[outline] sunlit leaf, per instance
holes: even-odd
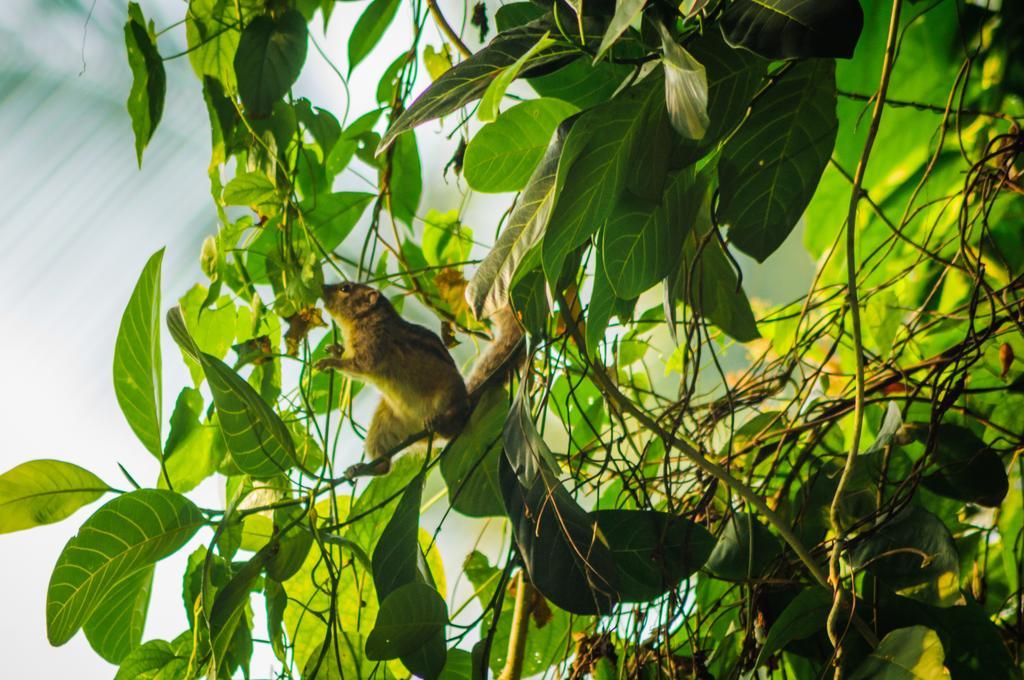
[[[906,628],[899,628],[887,634],[868,658],[859,665],[850,676],[851,680],[939,680],[950,677],[949,670],[944,666],[945,654],[937,632],[923,626],[915,626]]]
[[[477,112],[478,118],[484,122],[494,122],[498,116],[500,103],[509,85],[517,78],[524,67],[536,55],[554,45],[555,41],[545,33],[536,43],[513,63],[505,68],[490,82],[481,99]]]
[[[162,457],[162,393],[160,339],[160,283],[163,248],[150,257],[140,276],[122,317],[115,347],[113,371],[115,394],[128,423],[147,449],[158,459]]]
[[[110,489],[102,480],[92,473],[76,465],[58,460],[43,459],[25,462],[0,475],[0,533],[7,533],[61,521],[82,507],[99,498]]]
[[[46,612],[48,638],[53,645],[63,645],[88,621],[109,594],[125,579],[133,576],[182,547],[205,522],[205,518],[196,506],[183,496],[169,491],[144,489],[117,497],[103,506],[87,520],[64,548],[53,571],[48,588]]]
[[[83,627],[86,636],[91,646],[101,657],[112,663],[121,663],[141,642],[150,601],[154,568],[150,567],[124,580],[106,596]]]

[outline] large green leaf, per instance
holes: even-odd
[[[46,613],[48,638],[52,645],[63,645],[91,618],[106,598],[126,579],[130,579],[156,562],[181,548],[205,522],[205,518],[196,506],[186,498],[170,491],[142,489],[118,497],[107,503],[89,518],[64,548],[53,571],[48,588]]]
[[[804,0],[734,0],[726,9],[721,19],[722,30],[731,43],[745,47],[769,59],[780,59],[814,57],[851,57],[864,24],[864,15],[858,0],[815,0],[811,2]]]
[[[638,150],[645,146],[646,111],[652,102],[663,107],[661,81],[651,78],[650,82],[631,88],[614,100],[582,114],[568,134],[559,164],[555,190],[556,198],[542,243],[542,257],[545,274],[552,284],[560,277],[563,265],[571,252],[587,240],[609,215],[630,172]]]
[[[521,389],[506,423],[504,434],[505,455],[500,459],[499,476],[503,498],[518,549],[529,573],[531,582],[544,596],[566,611],[579,614],[606,614],[618,599],[615,564],[609,547],[604,543],[594,519],[572,498],[556,476],[552,454],[534,426],[525,389]]]
[[[164,450],[164,466],[172,488],[182,494],[191,490],[217,470],[223,458],[224,452],[223,439],[218,425],[214,423],[204,423],[199,420],[203,414],[203,397],[197,389],[186,387],[179,393],[171,419],[171,426]],[[161,473],[157,483],[160,488],[166,488],[167,480]]]
[[[999,507],[1009,490],[1009,482],[1005,468],[997,453],[967,428],[950,423],[941,423],[934,434],[935,447],[931,454],[931,459],[938,469],[923,478],[922,483],[929,490],[946,497],[992,507]],[[908,429],[918,442],[927,443],[929,439],[928,428],[915,424],[908,424]]]
[[[114,680],[174,680],[181,677],[185,677],[188,669],[191,652],[191,634],[188,630],[184,635],[184,640],[170,643],[163,640],[151,640],[133,650],[123,661]]]
[[[419,583],[408,583],[393,591],[382,601],[373,630],[366,640],[366,651],[368,658],[376,660],[395,659],[418,651],[443,631],[448,619],[447,607],[443,598],[432,587]]]
[[[229,650],[243,617],[250,594],[262,570],[278,551],[279,543],[275,540],[263,547],[234,573],[228,582],[218,589],[209,610],[209,627],[214,663],[218,669],[225,667]]]
[[[282,420],[247,382],[220,360],[199,350],[189,333],[179,308],[174,306],[167,314],[167,324],[172,336],[186,354],[199,362],[210,386],[225,441],[234,463],[240,470],[257,478],[268,478],[287,470],[296,460],[292,438]]]
[[[855,568],[869,571],[894,590],[913,598],[930,604],[949,605],[959,600],[959,558],[950,531],[938,517],[922,508],[912,506],[885,522],[869,534],[852,549],[851,562]]]
[[[249,172],[247,173],[240,173],[233,177],[224,188],[222,195],[223,202],[227,205],[251,206],[263,213],[274,214],[267,209],[280,204],[280,200],[277,195],[277,188],[264,172]]]
[[[850,676],[851,680],[940,680],[951,677],[949,671],[944,665],[945,655],[941,641],[935,631],[923,626],[914,626],[894,630],[886,635],[872,653]]]
[[[417,539],[419,524],[419,514],[422,497],[423,480],[422,476],[417,476],[410,481],[402,494],[398,504],[390,515],[372,554],[373,578],[379,601],[383,602],[393,591],[417,579],[419,555]]]
[[[256,17],[242,31],[233,63],[240,96],[248,114],[257,117],[265,117],[269,115],[274,104],[285,95],[297,79],[306,58],[308,36],[305,18],[297,10],[289,10],[276,19],[266,15]]]
[[[300,204],[303,218],[307,221],[313,235],[324,250],[331,253],[348,236],[375,195],[363,192],[338,192],[310,198]]]
[[[106,596],[83,627],[84,632],[91,646],[101,657],[112,663],[121,663],[141,642],[151,595],[154,567],[150,567],[125,579]]]
[[[543,157],[531,176],[506,226],[481,264],[467,287],[467,298],[478,319],[487,317],[506,305],[517,272],[530,253],[541,240],[554,199],[554,191],[559,160],[571,122],[565,121],[558,129]]]
[[[652,510],[595,510],[593,516],[610,547],[615,564],[618,580],[618,591],[623,601],[645,602],[655,599],[694,573],[705,563],[714,546],[714,539],[706,529],[684,518]]]
[[[575,106],[555,99],[541,98],[520,103],[501,114],[496,121],[484,126],[472,139],[466,149],[463,171],[466,180],[475,190],[487,193],[495,193],[520,190],[525,186],[549,145],[553,133],[560,122],[578,110]]]
[[[96,500],[109,490],[108,486],[94,474],[74,464],[56,460],[43,459],[25,462],[0,475],[0,533],[7,533],[63,520],[81,507]]]
[[[834,146],[837,132],[835,66],[832,60],[808,60],[794,65],[755,103],[748,118],[724,147],[719,164],[720,194],[719,221],[729,225],[729,239],[737,248],[762,262],[780,246],[795,226],[811,199]]]
[[[138,4],[130,1],[128,11],[128,19],[124,28],[125,42],[129,64],[133,75],[133,80],[127,103],[127,109],[130,115],[135,138],[135,145],[138,163],[141,168],[143,151],[152,137],[162,115],[166,91],[166,78],[162,59],[156,48],[156,36],[148,27]]]
[[[782,546],[777,538],[752,514],[733,514],[729,519],[705,565],[706,569],[718,578],[734,581],[745,581],[758,578],[764,575],[782,552]]]
[[[348,39],[348,52],[349,74],[364,59],[377,44],[392,21],[400,4],[400,0],[372,0],[358,19]]]
[[[121,320],[115,347],[113,373],[115,393],[119,404],[129,424],[144,446],[158,459],[162,457],[162,392],[160,338],[160,289],[161,267],[164,250],[160,249],[151,256],[140,275]]]
[[[825,629],[826,620],[832,606],[832,593],[820,587],[811,587],[800,592],[786,607],[772,625],[760,651],[754,666],[756,668],[767,662],[770,657],[781,650],[792,641],[803,639]]]
[[[458,436],[448,447],[441,459],[441,472],[447,485],[450,505],[458,512],[474,517],[504,516],[504,511],[497,477],[499,458],[502,454],[502,431],[508,412],[508,399],[504,388],[499,386],[489,390],[481,397],[467,423]]]
[[[495,37],[487,46],[446,72],[415,100],[412,104],[390,127],[381,142],[379,150],[385,149],[401,134],[425,122],[444,116],[481,97],[493,79],[530,50],[550,28],[545,20],[537,20],[525,26],[504,32]],[[531,68],[557,61],[576,54],[576,48],[567,44],[559,43],[532,56],[525,65],[524,73]]]
[[[477,117],[484,122],[492,122],[496,120],[499,114],[499,106],[509,86],[517,77],[534,56],[553,46],[556,41],[545,32],[534,45],[510,65],[504,68],[490,83],[482,96],[477,109]]]

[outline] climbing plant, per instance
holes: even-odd
[[[161,249],[146,262],[127,301],[112,359],[116,400],[159,476],[116,480],[59,460],[32,460],[0,475],[0,532],[59,521],[101,500],[60,554],[47,590],[47,635],[58,646],[82,631],[98,655],[119,666],[118,678],[248,677],[255,645],[269,646],[281,678],[423,677],[728,678],[1020,677],[1024,636],[1024,417],[1024,193],[1020,121],[1024,113],[1024,21],[1009,2],[955,0],[616,0],[460,5],[429,0],[369,0],[345,37],[346,64],[332,63],[323,45],[336,0],[189,0],[178,22],[156,27],[141,4],[128,2],[123,33],[132,83],[126,104],[141,172],[168,98],[165,60],[189,59],[209,115],[211,206],[194,286],[176,302],[161,299]],[[428,320],[467,368],[492,335],[490,317],[510,305],[525,331],[523,368],[481,396],[465,428],[451,441],[428,440],[399,456],[390,474],[369,480],[344,474],[358,460],[374,390],[349,377],[314,369],[341,335],[319,302],[324,281],[369,281],[407,315]],[[188,627],[172,640],[149,639],[144,625],[151,600],[154,568],[163,557],[193,546],[181,582]],[[760,271],[786,272],[804,250],[817,266],[793,300],[753,298],[744,283]],[[346,105],[333,111],[292,92],[312,60],[326,60]],[[348,77],[374,63],[386,64],[372,111],[353,110]],[[191,380],[166,409],[161,365],[184,361]],[[464,224],[465,205],[477,194],[501,194],[488,223]],[[213,475],[225,490],[223,507],[200,507],[188,493]],[[450,204],[424,200],[424,186],[446,180],[461,191]],[[435,134],[448,164],[422,163],[420,142]]]

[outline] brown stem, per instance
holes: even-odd
[[[447,39],[452,42],[463,57],[468,58],[472,56],[472,53],[449,23],[440,10],[437,4],[437,0],[427,0],[428,7],[438,26]]]
[[[526,577],[525,570],[520,569],[515,579],[516,596],[510,635],[506,664],[500,675],[498,680],[520,680],[522,675],[528,629],[528,624],[533,602],[533,589]]]

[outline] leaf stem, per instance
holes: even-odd
[[[437,4],[437,0],[427,0],[427,4],[430,12],[438,26],[447,39],[452,42],[456,48],[464,58],[468,58],[472,56],[472,52],[465,44],[449,23],[440,10]]]
[[[840,523],[840,502],[851,477],[857,454],[862,430],[865,393],[865,367],[857,283],[856,226],[857,211],[862,195],[862,187],[868,162],[877,134],[885,105],[886,96],[895,58],[902,0],[893,0],[885,52],[878,91],[875,96],[871,121],[864,147],[855,172],[846,224],[847,295],[850,308],[855,358],[855,383],[854,425],[849,451],[831,503],[829,517],[834,538],[829,561],[829,583],[834,593],[832,607],[827,619],[826,630],[835,651],[834,659],[836,680],[842,677],[840,662],[844,632],[839,630],[844,591],[840,571],[840,556],[845,540],[844,531]]]
[[[520,680],[523,669],[530,611],[533,599],[533,589],[526,577],[524,569],[520,569],[515,579],[516,593],[506,664],[500,675],[498,680]]]

